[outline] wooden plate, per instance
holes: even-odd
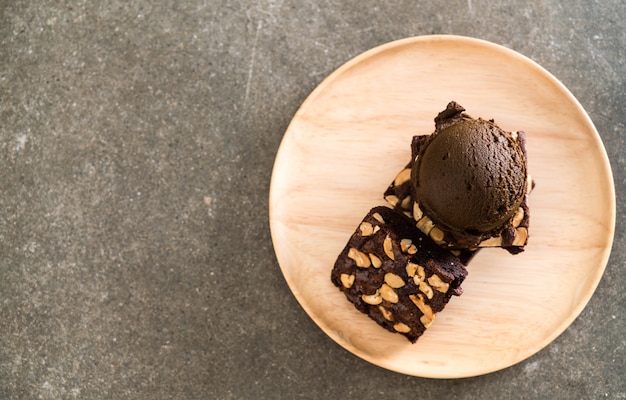
[[[615,217],[615,197],[611,170],[601,139],[581,105],[561,83],[536,63],[513,51],[485,41],[463,37],[439,35],[409,38],[385,44],[355,57],[326,78],[304,102],[287,129],[275,161],[270,190],[270,225],[277,258],[290,289],[310,317],[336,342],[359,357],[384,368],[411,375],[438,378],[472,377],[508,367],[536,353],[563,332],[583,309],[599,283],[611,249]],[[382,204],[382,192],[409,160],[411,136],[434,131],[433,117],[454,99],[474,117],[493,118],[503,129],[526,131],[530,172],[538,184],[529,199],[531,212],[530,239],[526,252],[513,256],[500,249],[485,249],[470,264],[463,295],[451,301],[417,344],[411,344],[402,336],[387,332],[355,309],[329,280],[334,261],[358,223],[371,207]]]

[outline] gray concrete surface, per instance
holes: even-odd
[[[396,1],[218,1],[194,0],[0,1],[0,399],[340,399],[421,398],[626,399],[626,273],[626,145],[625,141],[626,13],[623,1]],[[602,282],[580,317],[548,347],[518,365],[481,377],[449,381],[407,377],[369,364],[337,346],[308,317],[287,288],[274,255],[268,224],[268,190],[273,161],[283,133],[301,102],[324,77],[356,54],[397,38],[434,33],[447,33],[476,37],[500,43],[534,59],[558,77],[576,96],[592,118],[606,146],[615,177],[618,216],[614,247]]]

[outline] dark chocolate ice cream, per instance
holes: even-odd
[[[518,142],[511,134],[499,128],[494,122],[481,119],[474,119],[463,113],[464,109],[453,101],[436,119],[436,131],[422,147],[412,170],[412,179],[416,198],[425,214],[458,244],[467,243],[468,247],[485,238],[499,234],[519,209],[526,193],[527,175],[525,155]]]

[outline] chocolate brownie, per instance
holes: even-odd
[[[459,259],[440,247],[427,236],[415,227],[415,222],[405,215],[385,206],[380,206],[372,209],[362,221],[335,262],[331,275],[331,280],[354,306],[390,332],[400,333],[413,343],[419,338],[433,321],[436,313],[442,310],[453,295],[459,296],[462,292],[461,284],[467,275],[467,271]]]

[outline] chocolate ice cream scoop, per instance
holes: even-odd
[[[518,210],[526,193],[527,174],[525,155],[518,143],[511,134],[500,129],[495,123],[481,119],[474,119],[460,112],[464,110],[452,102],[436,119],[436,131],[421,149],[412,171],[412,179],[416,197],[424,213],[429,216],[436,225],[456,238],[460,239],[466,236],[486,236],[497,234]]]

